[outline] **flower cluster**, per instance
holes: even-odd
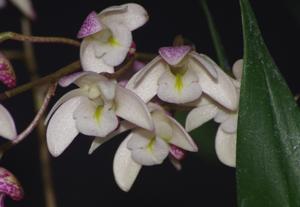
[[[88,153],[91,153],[108,140],[125,131],[130,131],[127,137],[123,140],[115,154],[113,165],[113,172],[117,183],[122,190],[129,191],[135,180],[142,166],[149,166],[161,164],[168,157],[177,169],[181,169],[180,161],[185,157],[187,151],[194,152],[198,151],[198,147],[187,132],[199,127],[204,123],[212,119],[220,124],[216,137],[216,151],[220,160],[227,165],[235,167],[235,152],[237,119],[242,61],[237,61],[233,68],[235,79],[226,74],[212,59],[205,55],[197,53],[191,46],[187,45],[160,48],[156,57],[146,65],[140,64],[131,78],[120,77],[113,79],[105,75],[115,72],[115,67],[123,63],[127,56],[132,53],[134,44],[131,32],[146,23],[148,19],[148,15],[145,9],[138,4],[130,3],[122,5],[110,7],[99,13],[92,12],[88,15],[78,33],[78,38],[83,38],[80,50],[81,65],[84,71],[63,77],[59,82],[60,86],[66,87],[74,83],[78,88],[72,90],[59,99],[50,111],[46,120],[47,126],[47,142],[50,153],[54,156],[59,156],[71,143],[79,133],[95,137]],[[186,120],[185,128],[178,124],[166,107],[176,105],[191,108]]]

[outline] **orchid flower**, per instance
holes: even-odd
[[[205,55],[192,51],[190,46],[181,46],[177,47],[164,47],[159,49],[159,53],[160,55],[155,58],[129,80],[127,88],[133,91],[141,97],[146,103],[156,95],[162,100],[166,102],[178,104],[184,104],[199,99],[202,93],[203,92],[217,102],[232,110],[236,109],[237,105],[237,97],[235,88],[229,76],[224,73],[215,62]]]
[[[215,149],[218,157],[221,162],[228,166],[235,167],[236,163],[236,138],[238,114],[238,109],[232,111],[217,103],[207,97],[203,96],[199,102],[198,101],[197,107],[190,111],[187,117],[185,127],[187,131],[191,131],[197,128],[209,120],[213,119],[220,124],[217,131],[215,143]],[[236,88],[237,93],[239,96],[239,91],[242,72],[242,59],[235,62],[233,69],[233,73],[236,79],[237,80],[232,80]]]
[[[118,6],[109,7],[98,14],[95,12],[90,13],[85,20],[78,33],[78,38],[84,38],[80,50],[80,57],[83,70],[87,71],[91,71],[99,73],[103,72],[114,73],[114,66],[116,66],[123,62],[132,45],[132,36],[131,32],[146,23],[148,19],[148,15],[145,9],[140,5],[133,3],[129,3]]]
[[[36,14],[34,10],[32,5],[31,0],[10,0],[12,4],[13,4],[26,16],[31,19],[35,19],[36,18]],[[0,8],[2,8],[6,6],[6,0],[0,0]]]
[[[0,104],[0,136],[10,140],[12,140],[17,137],[17,133],[14,121],[12,117],[8,111],[4,106]]]
[[[10,197],[14,200],[20,200],[22,199],[24,195],[23,190],[19,182],[15,176],[10,172],[6,169],[2,167],[0,167],[0,207],[4,207],[4,199],[7,195]]]
[[[60,80],[60,85],[65,87],[74,82],[79,88],[71,91],[64,95],[53,107],[49,113],[46,122],[50,119],[47,129],[47,142],[50,153],[54,156],[58,156],[68,147],[79,132],[86,135],[100,137],[105,137],[112,132],[118,127],[119,122],[117,117],[120,117],[139,126],[148,130],[153,130],[153,124],[150,113],[148,110],[146,105],[139,97],[129,90],[117,85],[116,81],[107,79],[103,76],[93,72],[82,72],[67,76]]]
[[[155,131],[151,131],[138,127],[133,129],[132,131],[124,140],[120,145],[115,155],[113,163],[113,168],[115,179],[119,187],[124,191],[129,191],[135,180],[142,166],[149,166],[161,164],[171,152],[174,157],[174,155],[179,159],[183,157],[179,152],[175,150],[173,146],[189,151],[195,152],[198,150],[197,146],[189,135],[177,121],[165,113],[165,111],[157,105],[150,103],[148,104],[151,109],[151,114],[154,124]]]

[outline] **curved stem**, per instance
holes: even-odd
[[[52,37],[36,36],[26,35],[13,32],[2,32],[4,33],[0,33],[0,43],[5,41],[8,40],[12,40],[24,42],[41,43],[53,43],[66,44],[78,47],[80,46],[80,42],[79,41],[68,38],[60,37]]]
[[[52,96],[54,95],[56,88],[57,83],[55,83],[50,86],[42,104],[38,112],[33,120],[27,128],[21,133],[17,136],[18,137],[11,142],[15,145],[16,144],[17,144],[25,138],[28,134],[32,132],[32,130],[36,127],[39,122],[39,121],[43,115],[50,101]]]
[[[4,92],[0,94],[0,101],[4,100],[26,91],[32,88],[45,83],[54,82],[56,81],[63,76],[79,70],[81,66],[79,61],[76,61],[60,69],[54,73],[51,74],[31,82],[25,84],[10,90]]]

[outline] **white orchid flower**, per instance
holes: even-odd
[[[8,111],[4,106],[0,104],[0,137],[6,138],[7,139],[12,140],[17,137],[17,133],[14,121],[12,117]]]
[[[84,22],[77,36],[84,39],[81,45],[80,52],[80,57],[83,70],[88,71],[93,71],[99,73],[103,72],[114,73],[114,67],[122,63],[130,49],[132,42],[132,36],[131,32],[146,23],[148,19],[148,15],[145,9],[140,5],[133,3],[129,3],[118,6],[109,7],[98,14],[95,12],[90,13]]]
[[[238,109],[232,111],[227,109],[223,106],[204,96],[203,95],[198,103],[197,107],[190,111],[187,117],[185,127],[187,131],[191,131],[197,128],[209,120],[213,119],[220,124],[216,134],[215,147],[216,153],[220,161],[226,165],[233,167],[237,166],[236,165],[236,144],[238,113]],[[236,79],[237,80],[232,80],[236,88],[237,93],[239,97],[239,90],[243,64],[242,59],[235,62],[233,69],[233,73]]]
[[[33,8],[31,0],[10,0],[12,4],[13,4],[26,16],[31,19],[35,19],[36,18],[36,14]],[[0,0],[0,8],[2,8],[6,6],[6,0]]]
[[[177,47],[164,47],[159,49],[159,54],[161,55],[155,58],[129,80],[127,88],[133,91],[141,97],[146,102],[152,99],[156,94],[161,100],[172,103],[183,104],[197,100],[201,96],[202,92],[206,94],[213,99],[227,108],[232,110],[236,109],[237,97],[234,86],[229,76],[224,73],[215,62],[205,55],[192,51],[190,46],[181,46]]]
[[[139,97],[129,90],[117,85],[116,81],[110,80],[94,72],[82,72],[68,76],[60,80],[60,86],[67,86],[74,82],[79,88],[71,91],[64,95],[54,106],[49,113],[46,122],[50,119],[47,129],[47,142],[50,153],[54,156],[59,156],[70,144],[79,132],[86,135],[100,137],[105,137],[115,130],[119,124],[117,116],[135,124],[150,131],[154,128],[150,113],[146,105]]]
[[[135,180],[142,166],[160,165],[171,152],[179,159],[183,156],[173,150],[172,145],[174,145],[185,150],[195,152],[198,150],[197,146],[189,135],[184,129],[176,120],[169,116],[158,106],[150,103],[149,105],[152,109],[151,115],[155,126],[155,130],[151,131],[140,128],[135,128],[124,140],[119,147],[115,155],[113,163],[113,170],[115,179],[119,187],[124,191],[129,191]],[[180,164],[177,168],[181,168]]]

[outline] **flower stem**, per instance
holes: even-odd
[[[56,200],[54,188],[52,178],[52,171],[51,166],[50,159],[45,138],[46,130],[44,123],[45,115],[43,114],[40,119],[36,127],[37,137],[38,138],[40,163],[42,175],[43,185],[44,190],[43,192],[45,199],[45,207],[56,207]],[[39,74],[37,70],[37,63],[34,52],[33,44],[30,42],[23,42],[24,48],[24,52],[25,60],[27,67],[28,71],[30,74],[31,81],[37,80],[39,78]],[[38,87],[34,88],[33,93],[33,99],[35,107],[35,111],[38,112],[42,105],[44,100],[45,94],[47,88],[42,85],[42,87]],[[31,24],[28,18],[25,17],[21,19],[22,33],[26,35],[31,35]]]
[[[2,32],[4,33],[0,33],[0,43],[5,41],[8,40],[12,40],[24,42],[41,43],[53,43],[66,44],[78,47],[80,46],[80,42],[79,41],[68,38],[58,37],[50,37],[38,36],[34,36],[16,33],[14,32]]]
[[[2,101],[8,98],[10,98],[16,95],[26,91],[32,88],[40,85],[43,84],[56,81],[63,76],[79,70],[81,66],[79,61],[76,61],[66,66],[51,74],[31,82],[25,84],[10,90],[8,90],[2,93],[0,93],[0,101]]]
[[[50,101],[52,96],[55,94],[56,86],[57,84],[55,83],[50,86],[42,104],[38,112],[33,120],[27,128],[21,133],[17,136],[17,138],[12,141],[13,145],[17,144],[23,140],[26,136],[32,132],[32,130],[36,127],[39,122],[39,121],[43,115]]]
[[[231,70],[229,65],[228,60],[226,56],[224,48],[222,44],[221,39],[218,32],[212,16],[207,5],[206,0],[200,0],[200,2],[207,20],[208,25],[211,35],[214,47],[217,55],[218,61],[221,67],[222,68],[226,71],[230,71]]]

